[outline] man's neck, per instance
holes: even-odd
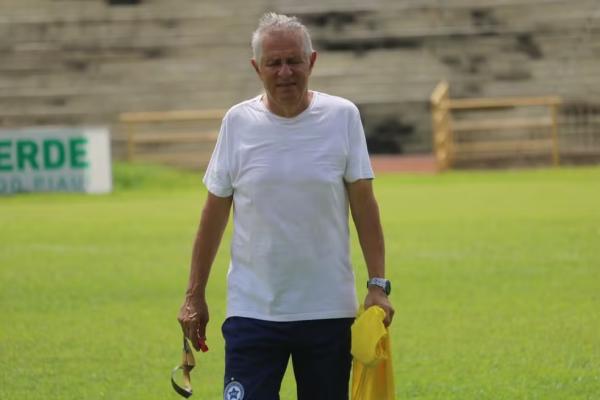
[[[313,94],[311,91],[307,91],[300,99],[297,103],[288,105],[279,104],[272,100],[267,94],[263,95],[263,101],[268,110],[277,115],[286,118],[291,118],[295,117],[301,113],[308,108],[312,99]]]

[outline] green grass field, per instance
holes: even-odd
[[[434,176],[382,175],[375,182],[386,234],[388,274],[395,284],[392,298],[397,311],[392,336],[397,399],[600,399],[600,168],[567,168],[563,169],[497,172],[457,172]],[[170,369],[180,362],[180,330],[175,319],[187,280],[189,255],[205,191],[198,176],[156,167],[115,165],[116,191],[110,195],[31,194],[0,198],[0,399],[177,399],[169,384]],[[223,344],[219,329],[224,315],[224,293],[228,243],[224,244],[214,267],[208,292],[212,319],[208,333],[210,352],[196,356],[198,366],[193,373],[196,399],[221,399]],[[366,273],[353,235],[353,256],[361,297]],[[295,399],[293,381],[287,376],[282,389],[282,399]]]

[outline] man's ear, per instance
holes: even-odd
[[[250,60],[251,64],[258,75],[260,75],[260,73],[258,65],[255,59],[252,59]]]
[[[317,52],[315,51],[314,50],[311,54],[309,59],[310,63],[310,69],[311,71],[316,61],[317,57]]]

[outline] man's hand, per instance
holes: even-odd
[[[211,267],[218,249],[224,231],[227,224],[232,204],[233,197],[219,197],[209,192],[203,209],[202,215],[193,248],[189,280],[185,300],[179,311],[178,318],[184,334],[190,341],[195,349],[206,351],[207,349],[204,343],[206,339],[205,333],[209,318],[209,313],[205,293]]]
[[[390,325],[393,319],[394,314],[394,310],[387,296],[383,290],[379,287],[375,286],[370,286],[365,300],[364,305],[365,310],[370,307],[376,305],[381,307],[385,312],[386,316],[383,322],[386,327]]]
[[[194,299],[187,295],[185,300],[179,311],[178,320],[181,325],[183,333],[190,341],[195,349],[199,351],[206,340],[206,327],[209,321],[209,311],[205,299]]]

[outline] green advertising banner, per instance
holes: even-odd
[[[22,192],[72,192],[105,193],[112,191],[112,179],[110,153],[110,136],[107,128],[87,128],[33,128],[9,130],[0,130],[0,195]]]

